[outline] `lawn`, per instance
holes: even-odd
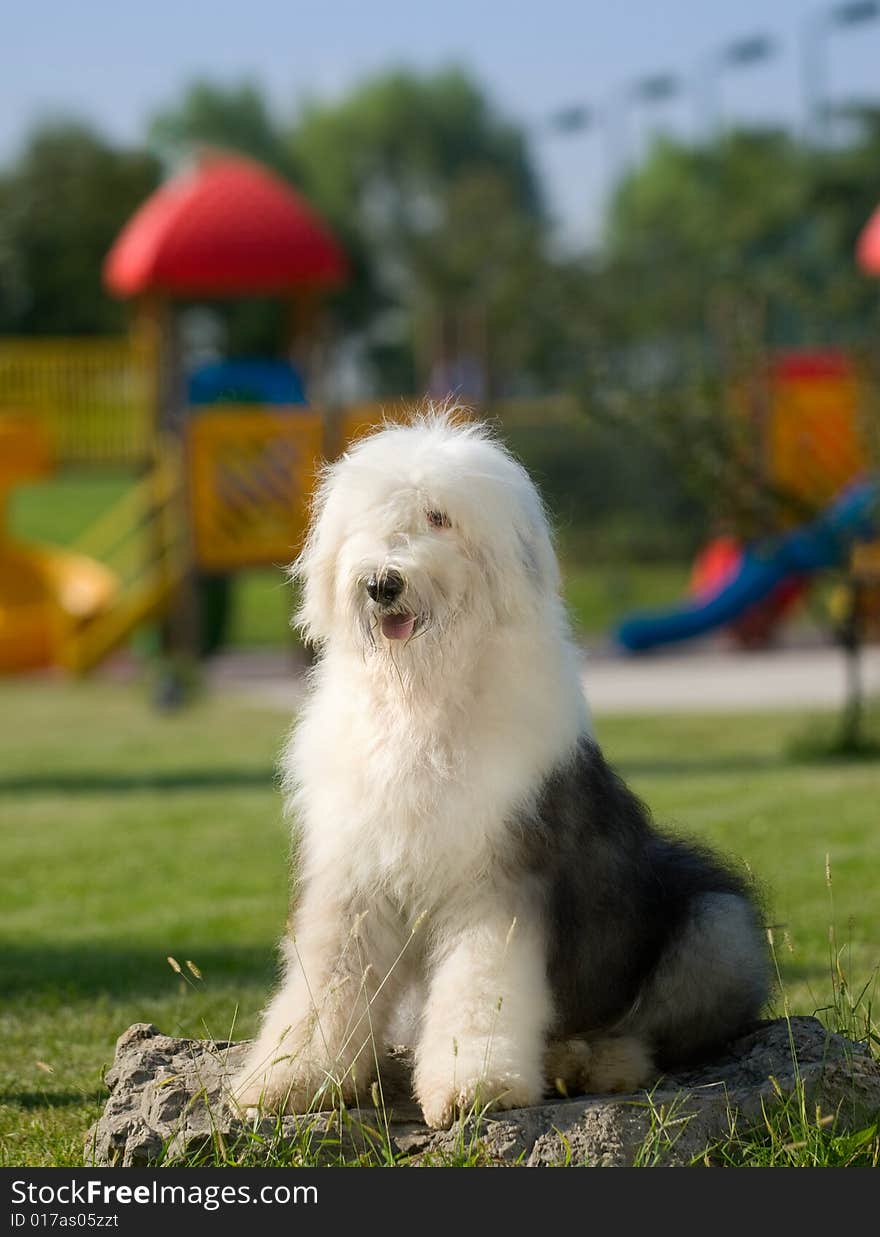
[[[105,511],[119,500],[135,479],[130,472],[115,469],[63,473],[43,481],[16,486],[10,497],[8,524],[16,536],[26,540],[44,540],[66,545],[76,539]]]
[[[285,834],[272,768],[288,720],[280,714],[209,698],[178,716],[156,717],[138,688],[97,682],[75,687],[49,681],[0,684],[3,765],[0,777],[0,989],[1,1085],[0,1162],[16,1165],[80,1163],[82,1133],[103,1105],[102,1070],[112,1059],[114,1038],[133,1021],[151,1021],[172,1035],[249,1036],[273,975],[273,947],[286,915]],[[756,716],[599,719],[600,736],[609,754],[662,820],[745,859],[766,886],[780,957],[788,999],[795,1012],[812,1012],[830,999],[828,928],[833,917],[839,937],[850,942],[846,964],[854,979],[868,976],[879,954],[880,886],[876,878],[878,764],[792,761],[788,752],[804,721],[794,714]],[[193,962],[204,978],[180,978],[166,959]],[[825,854],[830,855],[833,889],[825,885]]]

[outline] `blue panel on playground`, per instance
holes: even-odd
[[[286,405],[306,405],[306,399],[302,381],[295,367],[288,362],[256,359],[236,359],[209,363],[192,372],[188,380],[188,400],[190,405],[211,405],[220,403]]]

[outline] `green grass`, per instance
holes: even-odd
[[[119,500],[135,479],[128,471],[66,472],[39,482],[18,486],[12,491],[7,519],[9,527],[15,536],[27,541],[47,541],[66,546],[78,537],[106,510]]]
[[[589,637],[607,636],[618,621],[630,611],[657,608],[675,603],[686,593],[689,568],[682,563],[630,563],[585,565],[563,561],[564,591],[570,614],[577,630]]]
[[[235,580],[228,640],[229,645],[240,647],[255,647],[276,645],[297,639],[290,627],[290,617],[292,609],[292,591],[282,570],[269,568],[244,571]]]
[[[104,1103],[101,1069],[111,1062],[115,1037],[133,1021],[155,1022],[166,1034],[221,1037],[250,1035],[273,975],[273,949],[287,911],[286,840],[273,766],[288,721],[280,714],[207,699],[183,714],[160,718],[148,710],[144,691],[98,682],[75,686],[47,682],[0,683],[3,759],[0,781],[0,1015],[1,1161],[15,1165],[80,1163],[81,1135]],[[876,879],[877,764],[794,760],[787,754],[803,722],[788,715],[603,719],[599,733],[610,755],[664,821],[745,859],[767,888],[783,971],[792,1011],[809,1013],[828,1004],[831,995],[828,926],[834,918],[854,981],[877,965],[880,888]],[[195,962],[204,978],[184,980],[168,965],[167,956]],[[834,906],[825,881],[825,854],[831,855]]]
[[[76,1135],[99,1107],[101,1064],[111,1060],[114,1036],[130,1021],[155,1020],[167,1028],[228,1034],[239,997],[249,1013],[241,1029],[253,1030],[253,1014],[273,970],[271,942],[286,914],[285,839],[273,786],[273,765],[284,722],[278,716],[204,705],[183,716],[158,719],[146,709],[140,692],[100,688],[0,687],[0,713],[4,717],[3,834],[2,988],[7,994],[0,1018],[6,1086],[14,1079],[13,1109],[2,1116],[3,1157],[18,1162],[77,1161]],[[168,954],[197,962],[206,977],[201,991],[194,994],[166,964]]]

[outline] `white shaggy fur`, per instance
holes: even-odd
[[[426,981],[416,1053],[415,1090],[428,1124],[440,1126],[474,1102],[535,1103],[543,1091],[545,1041],[553,1012],[546,972],[542,919],[528,881],[502,873],[511,820],[549,771],[571,752],[590,726],[559,591],[558,570],[540,500],[525,471],[480,428],[429,414],[406,427],[391,427],[358,443],[328,471],[317,495],[311,533],[294,569],[304,586],[299,622],[320,651],[309,696],[283,760],[290,802],[297,818],[299,898],[281,986],[264,1015],[261,1032],[235,1088],[239,1103],[302,1112],[332,1083],[350,1095],[368,1085],[397,1006],[415,983]],[[409,639],[387,639],[364,582],[397,571],[406,585],[396,605],[417,620]]]
[[[323,1102],[330,1086],[352,1099],[380,1069],[380,1054],[400,1009],[419,994],[414,1086],[428,1124],[441,1126],[474,1104],[521,1105],[539,1100],[546,1080],[563,1088],[627,1090],[719,1046],[750,1024],[766,998],[769,974],[759,909],[748,883],[700,846],[663,836],[594,743],[559,591],[558,571],[539,497],[523,469],[479,427],[430,415],[365,439],[331,468],[318,492],[311,532],[295,570],[304,584],[300,623],[320,651],[308,700],[284,757],[288,799],[299,823],[298,872],[301,886],[282,984],[265,1013],[260,1035],[233,1089],[240,1104],[299,1111]]]

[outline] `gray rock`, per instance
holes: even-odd
[[[843,1129],[854,1128],[880,1111],[880,1066],[863,1046],[828,1032],[814,1017],[766,1022],[731,1044],[724,1058],[693,1071],[662,1079],[650,1093],[556,1099],[534,1107],[508,1111],[439,1132],[426,1128],[411,1097],[409,1058],[405,1049],[395,1050],[383,1078],[384,1114],[373,1108],[247,1119],[230,1111],[223,1098],[225,1080],[239,1068],[248,1044],[176,1039],[147,1024],[134,1024],[118,1040],[115,1059],[105,1078],[111,1093],[103,1114],[85,1137],[86,1164],[131,1166],[178,1161],[250,1140],[250,1161],[287,1146],[287,1162],[296,1163],[296,1147],[309,1146],[308,1160],[332,1163],[361,1156],[374,1162],[382,1146],[412,1163],[442,1163],[465,1147],[478,1150],[481,1164],[628,1166],[634,1163],[685,1165],[715,1141],[729,1135],[733,1119],[740,1133],[763,1123],[763,1108],[796,1095],[799,1078],[811,1115],[817,1105]]]

